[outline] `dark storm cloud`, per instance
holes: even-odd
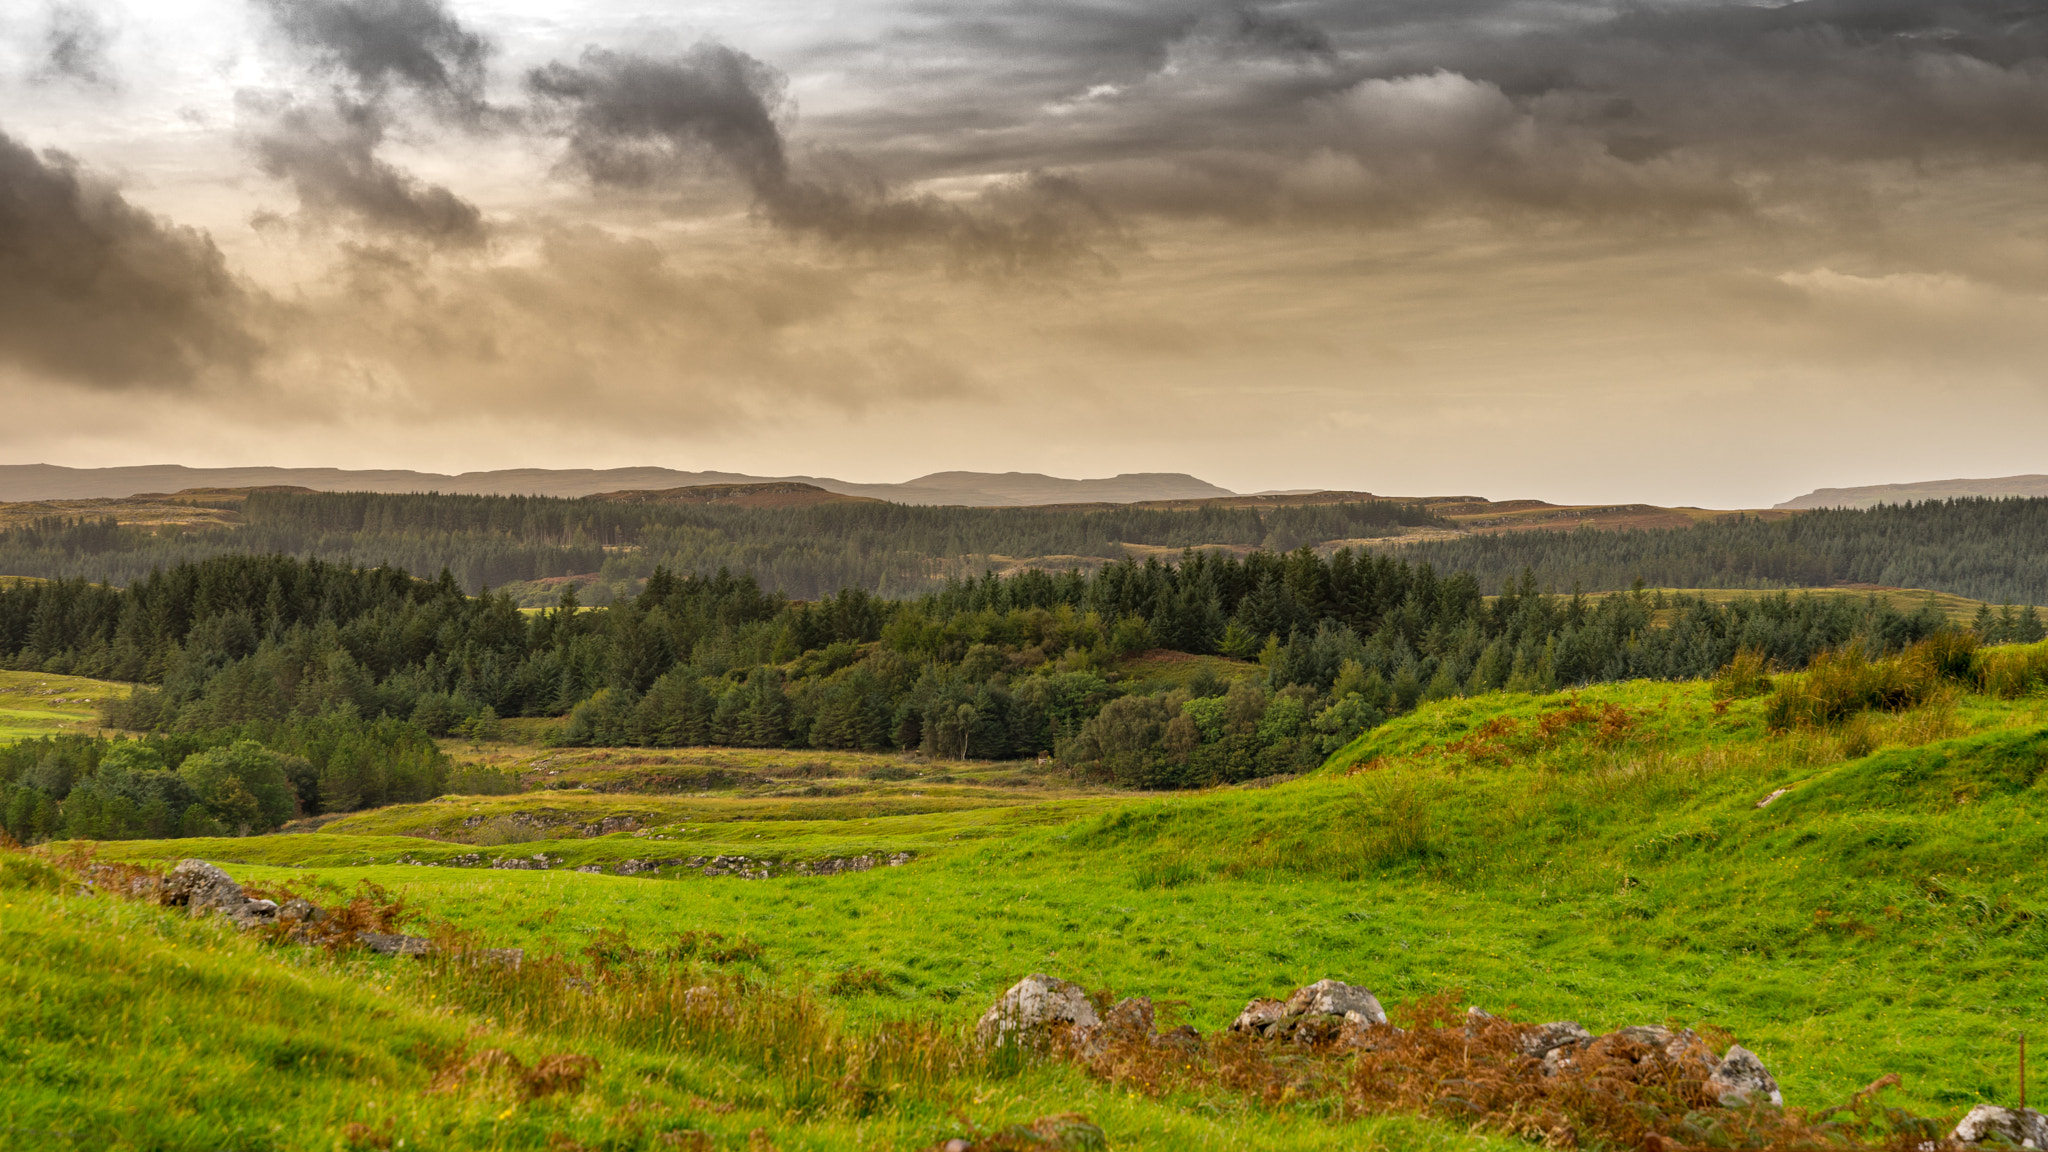
[[[479,244],[487,237],[480,210],[443,187],[429,184],[376,156],[386,134],[385,114],[379,107],[336,99],[330,108],[288,107],[267,114],[268,127],[249,142],[265,174],[291,183],[305,215],[313,222],[346,221],[440,245],[465,246]]]
[[[261,124],[249,141],[265,174],[289,182],[301,203],[301,223],[350,226],[445,246],[473,246],[487,239],[482,211],[447,188],[422,180],[377,154],[399,118],[397,96],[408,95],[422,101],[432,117],[472,130],[483,128],[492,115],[485,98],[490,42],[457,21],[442,0],[257,0],[287,39],[322,70],[340,80],[325,107],[244,94],[243,104],[256,111]]]
[[[42,40],[42,63],[36,73],[36,79],[44,82],[64,80],[90,87],[112,88],[116,80],[107,55],[114,35],[99,13],[81,5],[53,4],[49,10]]]
[[[192,385],[213,371],[247,368],[261,351],[248,320],[256,303],[228,271],[219,252],[203,233],[169,224],[137,208],[62,155],[38,154],[0,133],[0,359],[31,372],[96,388]]]
[[[632,189],[658,188],[713,161],[741,180],[758,211],[777,227],[853,248],[939,247],[956,265],[978,271],[1003,273],[1071,263],[1094,256],[1092,245],[1116,230],[1105,212],[1072,182],[1037,172],[1001,182],[967,203],[897,194],[878,175],[847,155],[828,157],[812,173],[797,175],[780,121],[787,115],[782,74],[727,45],[701,44],[679,56],[661,58],[591,48],[575,65],[556,62],[530,72],[526,85],[567,141],[567,164],[597,186]]]
[[[463,26],[441,0],[256,0],[287,38],[324,67],[349,78],[365,96],[380,96],[395,88],[408,89],[447,111],[471,117],[484,112],[487,65],[492,49],[489,40]]]
[[[1349,1],[1244,8],[1006,4],[971,10],[926,4],[886,36],[905,73],[883,100],[814,123],[811,128],[908,176],[938,176],[978,170],[1061,169],[1120,209],[1249,218],[1348,214],[1364,220],[1443,212],[1497,211],[1664,217],[1758,211],[1795,193],[1842,196],[1869,176],[1847,167],[1868,161],[2034,162],[2048,157],[2048,0],[1811,0],[1774,6],[1719,2],[1530,4],[1505,0]]]

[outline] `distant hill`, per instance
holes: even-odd
[[[722,472],[688,472],[656,467],[601,469],[510,469],[449,475],[405,470],[357,470],[277,467],[191,468],[173,464],[90,469],[33,464],[0,466],[0,502],[105,498],[200,489],[297,487],[316,490],[391,493],[430,492],[471,495],[535,495],[577,497],[631,490],[669,490],[723,485],[806,484],[830,492],[916,505],[957,505],[991,507],[1094,502],[1125,504],[1145,501],[1202,499],[1235,495],[1231,491],[1182,473],[1123,474],[1111,478],[1072,480],[1031,473],[942,472],[895,484],[864,484],[810,476],[764,477]]]
[[[596,494],[588,499],[610,503],[629,504],[725,505],[761,508],[803,507],[822,504],[881,503],[876,499],[833,492],[811,484],[795,482],[769,482],[754,484],[713,485],[657,490],[631,490]]]
[[[1986,479],[1957,479],[1843,488],[1822,488],[1774,506],[1780,509],[1811,509],[1829,507],[1860,509],[1876,505],[1970,497],[2048,497],[2048,475],[2030,474]]]

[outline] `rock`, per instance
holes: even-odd
[[[2048,1149],[2048,1117],[2032,1109],[2011,1109],[1986,1104],[1976,1106],[1958,1123],[1951,1136],[1951,1140],[1973,1144],[1995,1139],[2017,1147],[2041,1149]]]
[[[1228,1028],[1231,1032],[1263,1033],[1266,1028],[1284,1019],[1288,1014],[1286,1002],[1267,998],[1256,998],[1249,1002]]]
[[[368,932],[358,932],[355,939],[361,946],[375,953],[387,955],[425,956],[432,950],[431,942],[425,939],[402,934],[391,934]]]
[[[1102,1015],[1100,1023],[1093,1027],[1076,1027],[1075,1038],[1077,1049],[1084,1058],[1093,1058],[1105,1052],[1110,1044],[1118,1041],[1148,1045],[1154,1040],[1155,1018],[1153,1002],[1147,997],[1128,997],[1119,1001]]]
[[[279,908],[273,901],[248,898],[241,885],[216,866],[201,860],[187,859],[177,865],[161,887],[159,897],[164,904],[186,906],[192,916],[216,912],[243,931],[274,922]]]
[[[326,918],[327,912],[302,897],[295,897],[279,908],[276,918],[280,923],[318,923]]]
[[[195,914],[227,904],[238,904],[246,899],[242,887],[220,868],[199,859],[186,859],[179,863],[165,881],[160,895],[164,904],[176,906],[187,906]]]
[[[604,870],[603,866],[598,864],[591,864],[587,865],[579,866],[574,870],[579,873],[602,873]]]
[[[1287,1014],[1338,1016],[1368,1025],[1387,1023],[1387,1017],[1371,990],[1326,978],[1313,984],[1296,990],[1285,1004]]]
[[[1201,1036],[1193,1027],[1183,1024],[1153,1037],[1151,1043],[1153,1047],[1175,1051],[1191,1056],[1201,1051]]]
[[[1778,1084],[1755,1054],[1739,1045],[1732,1045],[1707,1081],[1708,1090],[1726,1107],[1735,1107],[1767,1101],[1774,1105],[1783,1105],[1783,1099]]]
[[[1081,986],[1066,981],[1035,973],[1020,981],[1003,994],[977,1022],[975,1035],[984,1045],[1002,1047],[1014,1033],[1021,1039],[1065,1023],[1079,1030],[1092,1030],[1102,1023]]]
[[[1583,1044],[1591,1041],[1592,1035],[1575,1021],[1557,1021],[1527,1028],[1518,1034],[1514,1043],[1516,1050],[1533,1058],[1542,1059],[1555,1050],[1565,1046]]]

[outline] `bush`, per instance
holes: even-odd
[[[1796,727],[1813,728],[1834,725],[1864,711],[1902,712],[1925,702],[1944,686],[1945,655],[1912,650],[1904,657],[1872,662],[1866,658],[1859,644],[1815,657],[1803,676],[1781,681],[1765,708],[1765,724],[1771,731],[1786,731]]]
[[[1715,697],[1722,700],[1745,699],[1764,694],[1772,689],[1774,683],[1768,674],[1768,660],[1762,650],[1750,646],[1738,650],[1733,659],[1721,669],[1714,682]]]

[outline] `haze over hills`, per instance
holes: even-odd
[[[774,483],[810,484],[830,492],[916,505],[961,505],[991,507],[1068,503],[1123,503],[1227,497],[1236,493],[1182,473],[1138,473],[1098,479],[1066,479],[1031,473],[940,472],[896,484],[871,484],[808,476],[766,477],[720,472],[689,472],[657,467],[598,469],[509,469],[449,475],[407,470],[361,470],[275,467],[201,468],[167,465],[80,469],[44,464],[0,465],[0,501],[108,498],[200,488],[295,486],[324,491],[358,491],[383,493],[436,492],[467,495],[536,495],[576,497],[631,490],[669,490],[688,487]]]
[[[1839,488],[1822,488],[1777,505],[1777,509],[1811,509],[1827,507],[1868,508],[1881,503],[1893,504],[1911,501],[1941,500],[1965,497],[2048,497],[2048,475],[2028,474],[1984,479],[1957,479]]]

